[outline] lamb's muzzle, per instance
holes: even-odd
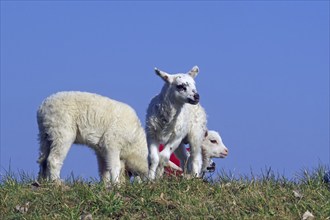
[[[228,152],[229,153],[227,148],[225,148],[220,154],[220,158],[224,158],[228,156]]]
[[[200,96],[198,93],[194,94],[194,97],[193,95],[194,99],[188,99],[189,104],[193,104],[194,105],[198,104],[200,99]]]

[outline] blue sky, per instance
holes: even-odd
[[[98,93],[129,104],[137,111],[140,120],[144,124],[147,105],[153,96],[160,91],[163,81],[155,75],[153,69],[157,67],[170,73],[185,72],[195,65],[199,66],[200,72],[196,79],[197,88],[201,96],[201,103],[207,111],[209,128],[220,132],[224,142],[229,149],[229,158],[215,160],[218,169],[223,168],[237,174],[249,175],[251,169],[257,174],[267,166],[291,179],[303,169],[312,169],[321,164],[329,166],[329,1],[194,1],[168,2],[68,1],[1,1],[1,175],[10,168],[16,172],[20,170],[36,175],[38,171],[37,159],[38,151],[36,111],[43,99],[55,92],[66,90],[77,90]],[[98,177],[95,155],[89,148],[74,145],[71,149],[62,169],[62,178],[67,177],[73,171],[74,175],[86,178]]]

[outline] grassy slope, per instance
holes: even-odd
[[[127,219],[301,219],[305,211],[309,210],[318,219],[330,219],[330,194],[329,185],[323,182],[321,173],[324,171],[319,170],[310,175],[306,173],[299,181],[289,181],[284,178],[276,178],[269,173],[261,178],[248,178],[231,179],[225,175],[219,176],[220,180],[209,183],[196,179],[190,180],[174,178],[169,178],[155,183],[127,184],[119,188],[108,189],[102,184],[96,182],[78,181],[67,182],[65,186],[57,187],[50,183],[42,183],[40,187],[31,186],[32,180],[25,175],[17,177],[8,174],[4,176],[0,186],[0,219],[78,219],[85,213],[90,213],[94,219],[116,219],[120,218]],[[302,197],[295,196],[293,190],[298,190]],[[26,211],[23,206],[29,201]],[[17,210],[16,205],[21,206],[21,211]]]

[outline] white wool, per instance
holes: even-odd
[[[126,104],[95,94],[84,92],[73,91],[69,92],[60,92],[52,95],[45,99],[37,111],[37,117],[39,129],[40,149],[40,155],[38,161],[40,165],[39,178],[45,178],[49,180],[56,180],[60,179],[60,171],[64,160],[70,148],[73,143],[86,145],[95,151],[97,158],[100,176],[102,180],[116,183],[120,181],[119,178],[120,173],[124,168],[134,174],[145,176],[148,174],[148,164],[147,162],[148,152],[145,133],[137,116],[134,110]]]
[[[191,148],[191,155],[188,160],[188,172],[194,175],[200,176],[202,165],[201,147],[206,129],[206,113],[199,103],[199,96],[196,89],[194,78],[198,73],[198,67],[195,67],[186,74],[176,74],[172,75],[156,69],[156,73],[166,82],[160,93],[152,99],[147,110],[146,123],[146,129],[149,152],[149,178],[153,180],[156,176],[161,176],[164,171],[164,166],[168,164],[170,155],[179,147],[184,155],[186,151],[184,145],[185,142],[189,143]],[[160,144],[164,144],[164,149],[160,154],[158,148]]]

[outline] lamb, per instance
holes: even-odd
[[[51,181],[60,179],[60,171],[64,160],[70,148],[73,143],[86,145],[95,151],[97,158],[100,177],[104,182],[119,183],[121,180],[120,176],[124,169],[128,170],[132,173],[143,177],[148,175],[148,151],[145,133],[143,128],[134,110],[128,105],[118,101],[96,94],[84,92],[71,91],[69,92],[60,92],[52,95],[45,99],[37,111],[37,118],[39,130],[40,150],[39,162],[40,166],[39,179],[43,178]]]
[[[170,155],[179,148],[181,152],[186,152],[184,143],[189,143],[191,148],[190,155],[188,162],[188,172],[195,176],[199,176],[201,172],[202,162],[201,148],[206,130],[206,114],[199,102],[200,97],[196,88],[194,79],[197,75],[199,71],[198,67],[194,66],[187,74],[181,73],[172,75],[155,68],[156,74],[162,78],[165,82],[161,92],[152,99],[147,109],[146,122],[146,129],[149,154],[149,179],[153,180],[157,177],[161,177],[164,171],[164,167],[168,164]],[[159,153],[159,144],[165,145],[163,151]]]
[[[205,137],[202,144],[202,160],[203,158],[202,167],[202,171],[201,176],[204,176],[206,172],[214,172],[215,168],[215,164],[211,158],[223,158],[227,157],[228,153],[228,149],[227,148],[223,143],[222,139],[218,132],[211,130],[210,130],[205,133]],[[178,171],[182,173],[185,162],[189,156],[189,152],[187,150],[186,154],[180,154],[181,151],[176,152],[175,150],[175,154],[180,160],[180,166],[182,167],[178,167],[177,165],[170,161],[168,165],[173,170],[174,170]]]
[[[215,167],[215,163],[213,162],[211,158],[224,158],[228,156],[228,150],[227,148],[224,144],[221,137],[218,132],[211,130],[210,130],[204,135],[206,136],[203,142],[202,147],[203,166],[202,167],[202,176],[204,176],[206,172],[213,171],[214,171]]]

